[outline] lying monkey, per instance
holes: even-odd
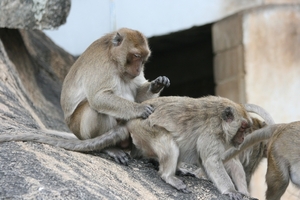
[[[164,181],[179,190],[184,192],[188,192],[183,181],[175,176],[175,172],[179,163],[183,162],[196,164],[204,168],[209,178],[216,186],[221,193],[229,195],[233,199],[242,199],[243,194],[248,195],[246,180],[242,164],[238,159],[231,159],[224,165],[221,159],[222,152],[231,147],[237,147],[243,142],[245,130],[252,125],[252,120],[246,109],[241,105],[233,102],[225,98],[211,96],[196,99],[185,97],[161,97],[145,101],[144,103],[153,106],[155,110],[147,119],[134,119],[129,121],[127,125],[129,131],[132,137],[133,142],[144,157],[155,158],[159,161],[159,174]],[[235,169],[227,173],[226,168],[231,169]],[[131,153],[135,155],[136,151]]]
[[[223,155],[223,160],[226,161],[235,156],[244,150],[250,147],[252,148],[256,146],[259,141],[268,140],[267,145],[267,157],[268,163],[266,177],[267,188],[266,195],[266,200],[279,200],[284,193],[290,181],[296,185],[296,186],[300,187],[300,171],[299,173],[300,165],[300,147],[300,121],[295,122],[284,124],[277,124],[269,125],[261,129],[255,131],[251,134],[245,138],[245,142],[241,146],[240,150],[234,149],[230,149],[226,151]]]

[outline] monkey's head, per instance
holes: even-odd
[[[229,106],[225,108],[221,114],[223,131],[224,131],[225,135],[225,139],[228,144],[232,144],[234,147],[238,147],[239,145],[243,143],[246,131],[252,126],[252,120],[250,116],[244,109],[237,107],[231,107]]]
[[[255,117],[252,117],[253,125],[251,128],[247,129],[246,134],[247,135],[248,135],[255,131],[256,130],[260,129],[268,125],[263,121]],[[263,151],[263,157],[267,157],[267,144],[268,142],[266,140],[259,143],[261,144],[260,148],[261,147]]]
[[[129,76],[130,78],[134,78],[140,75],[141,72],[143,72],[145,62],[147,61],[151,53],[148,44],[146,37],[138,31],[125,28],[123,28],[112,34],[112,38],[111,43],[112,43],[111,50],[111,54],[113,57],[113,59],[119,64],[117,65],[123,69],[118,69],[125,75]]]

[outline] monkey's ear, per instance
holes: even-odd
[[[117,32],[112,41],[113,45],[115,46],[119,46],[121,43],[123,39],[123,37]]]
[[[230,107],[226,107],[224,111],[222,112],[221,116],[224,121],[228,122],[232,122],[234,119],[233,109]]]

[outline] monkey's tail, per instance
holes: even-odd
[[[53,130],[46,129],[42,131],[45,132],[45,133],[61,137],[67,139],[77,139],[77,138],[74,134],[70,132],[66,132]]]
[[[222,154],[222,160],[223,162],[227,162],[230,159],[236,156],[241,152],[253,145],[257,143],[270,138],[271,137],[278,126],[278,124],[272,124],[274,125],[269,125],[263,128],[257,130],[246,136],[244,142],[238,147],[240,148],[233,148],[235,147],[230,148]]]
[[[271,115],[263,108],[257,105],[253,104],[244,104],[245,109],[249,112],[252,112],[257,114],[263,118],[268,125],[276,124],[275,123],[275,122]]]
[[[123,141],[129,137],[129,134],[125,127],[124,128],[114,129],[111,130],[100,136],[90,139],[82,140],[76,139],[56,138],[43,135],[39,134],[29,134],[11,135],[3,134],[5,135],[0,135],[0,142],[19,141],[30,141],[47,144],[54,146],[60,147],[69,150],[83,152],[98,150],[101,150],[110,146],[112,146],[119,142]]]

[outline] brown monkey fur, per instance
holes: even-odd
[[[155,110],[147,119],[134,119],[129,121],[127,125],[131,135],[134,144],[143,156],[157,159],[159,163],[159,173],[163,180],[179,190],[186,192],[186,185],[174,175],[177,167],[180,162],[193,163],[203,167],[207,174],[222,194],[227,194],[233,199],[242,199],[242,193],[248,195],[246,180],[242,165],[238,159],[233,159],[223,165],[221,158],[222,153],[227,149],[233,146],[237,147],[243,142],[244,132],[252,123],[251,117],[247,112],[242,105],[233,102],[225,98],[211,96],[196,99],[185,97],[161,97],[145,101],[144,104],[148,104],[153,106]],[[229,175],[226,169],[233,169]],[[135,155],[136,151],[131,153]],[[237,191],[234,185],[234,183],[237,187]],[[239,134],[238,138],[234,137]]]
[[[258,166],[261,161],[265,156],[266,158],[266,141],[262,141],[252,146],[254,147],[250,148],[249,148],[239,154],[239,158],[243,166],[246,176],[246,181],[248,186],[249,186],[251,178]],[[266,126],[265,122],[253,117],[252,119],[253,123],[252,127],[248,128],[246,132],[246,136],[257,130]]]
[[[28,134],[14,136],[8,135],[0,135],[0,141],[8,141],[19,140],[24,141],[33,140],[39,142],[61,147],[70,150],[80,151],[103,150],[117,161],[126,164],[128,160],[127,155],[117,146],[126,146],[129,135],[125,125],[127,120],[135,118],[146,118],[153,112],[153,108],[148,104],[140,104],[143,100],[158,97],[160,92],[165,86],[169,86],[170,82],[168,78],[163,76],[159,77],[153,81],[149,82],[145,79],[143,71],[144,65],[151,53],[148,44],[146,37],[136,30],[123,28],[115,32],[110,33],[93,42],[77,60],[70,69],[63,83],[61,95],[61,105],[63,110],[66,123],[72,132],[78,139],[69,140],[58,138],[48,137],[44,135]],[[54,130],[46,132],[57,135]]]
[[[230,149],[223,154],[223,160],[226,161],[239,153],[247,148],[254,146],[259,142],[267,139],[267,158],[268,162],[267,166],[266,181],[267,185],[266,198],[268,200],[279,200],[284,193],[290,181],[298,187],[300,187],[300,171],[299,173],[300,165],[300,147],[300,121],[284,124],[277,124],[269,125],[261,129],[255,131],[245,138],[245,142],[241,146],[240,150]]]

